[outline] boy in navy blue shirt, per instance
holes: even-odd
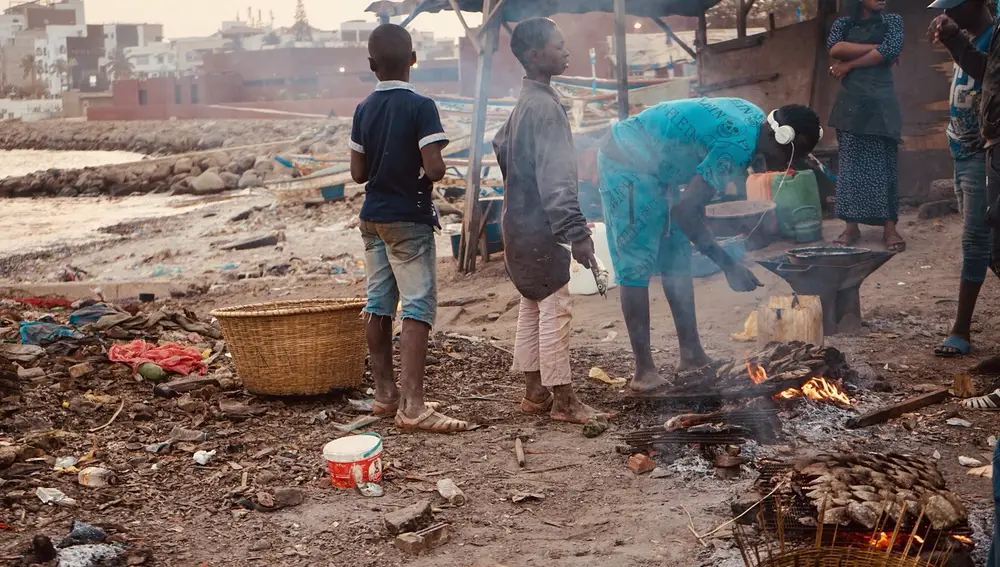
[[[365,243],[367,282],[366,333],[376,388],[374,410],[375,415],[394,415],[397,428],[442,432],[465,431],[470,425],[437,412],[438,404],[424,401],[423,384],[428,337],[436,315],[436,256],[434,229],[440,225],[432,199],[432,183],[444,177],[445,167],[441,152],[448,142],[434,101],[416,93],[408,81],[410,68],[416,61],[409,33],[401,26],[385,23],[374,30],[369,39],[369,62],[379,81],[374,92],[359,104],[355,112],[350,142],[352,179],[366,184],[366,197],[360,213],[360,229]],[[400,385],[397,389],[392,366],[392,320],[401,296],[402,308],[401,367]]]

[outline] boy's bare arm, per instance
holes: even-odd
[[[350,168],[352,178],[356,183],[361,184],[368,182],[368,173],[365,154],[352,150],[351,149]]]
[[[427,145],[420,149],[424,172],[426,177],[433,182],[440,181],[445,176],[446,168],[442,154],[442,149],[446,146],[447,142],[435,142]],[[353,171],[353,159],[352,161],[352,173]]]

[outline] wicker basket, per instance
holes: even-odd
[[[366,350],[364,323],[360,314],[366,302],[362,299],[317,299],[266,303],[219,309],[211,313],[218,320],[240,376],[249,392],[268,395],[314,395],[361,385],[364,377]]]
[[[929,567],[940,564],[916,557],[911,557],[896,553],[888,553],[884,550],[876,550],[842,547],[813,547],[790,551],[764,560],[756,567]]]

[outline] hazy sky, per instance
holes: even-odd
[[[208,35],[218,30],[220,21],[234,19],[238,11],[241,19],[246,19],[247,8],[252,7],[255,18],[258,10],[262,10],[264,21],[268,21],[270,11],[274,13],[275,25],[279,27],[292,25],[297,0],[171,0],[167,1],[139,0],[85,0],[87,22],[92,24],[103,23],[161,23],[165,25],[165,37],[170,38]],[[355,19],[374,20],[374,14],[363,12],[371,0],[303,0],[311,25],[323,29],[336,29],[342,21]],[[438,37],[456,37],[462,34],[462,28],[453,12],[443,12],[439,14],[421,14],[410,27],[435,32]],[[469,25],[476,25],[481,19],[480,15],[466,14]]]

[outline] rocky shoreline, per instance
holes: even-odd
[[[5,122],[0,137],[0,150],[24,149],[41,150],[109,151],[126,151],[158,156],[295,139],[304,133],[314,131],[331,123],[323,120],[230,120],[208,121],[108,121],[80,122],[56,120],[35,122]]]
[[[292,179],[296,174],[294,170],[280,165],[272,159],[275,153],[326,153],[346,145],[347,121],[306,121],[256,120],[252,121],[185,122],[49,123],[19,124],[0,138],[0,147],[7,149],[86,150],[121,150],[169,156],[129,163],[67,170],[52,169],[0,180],[0,198],[57,196],[64,197],[160,193],[204,195]]]

